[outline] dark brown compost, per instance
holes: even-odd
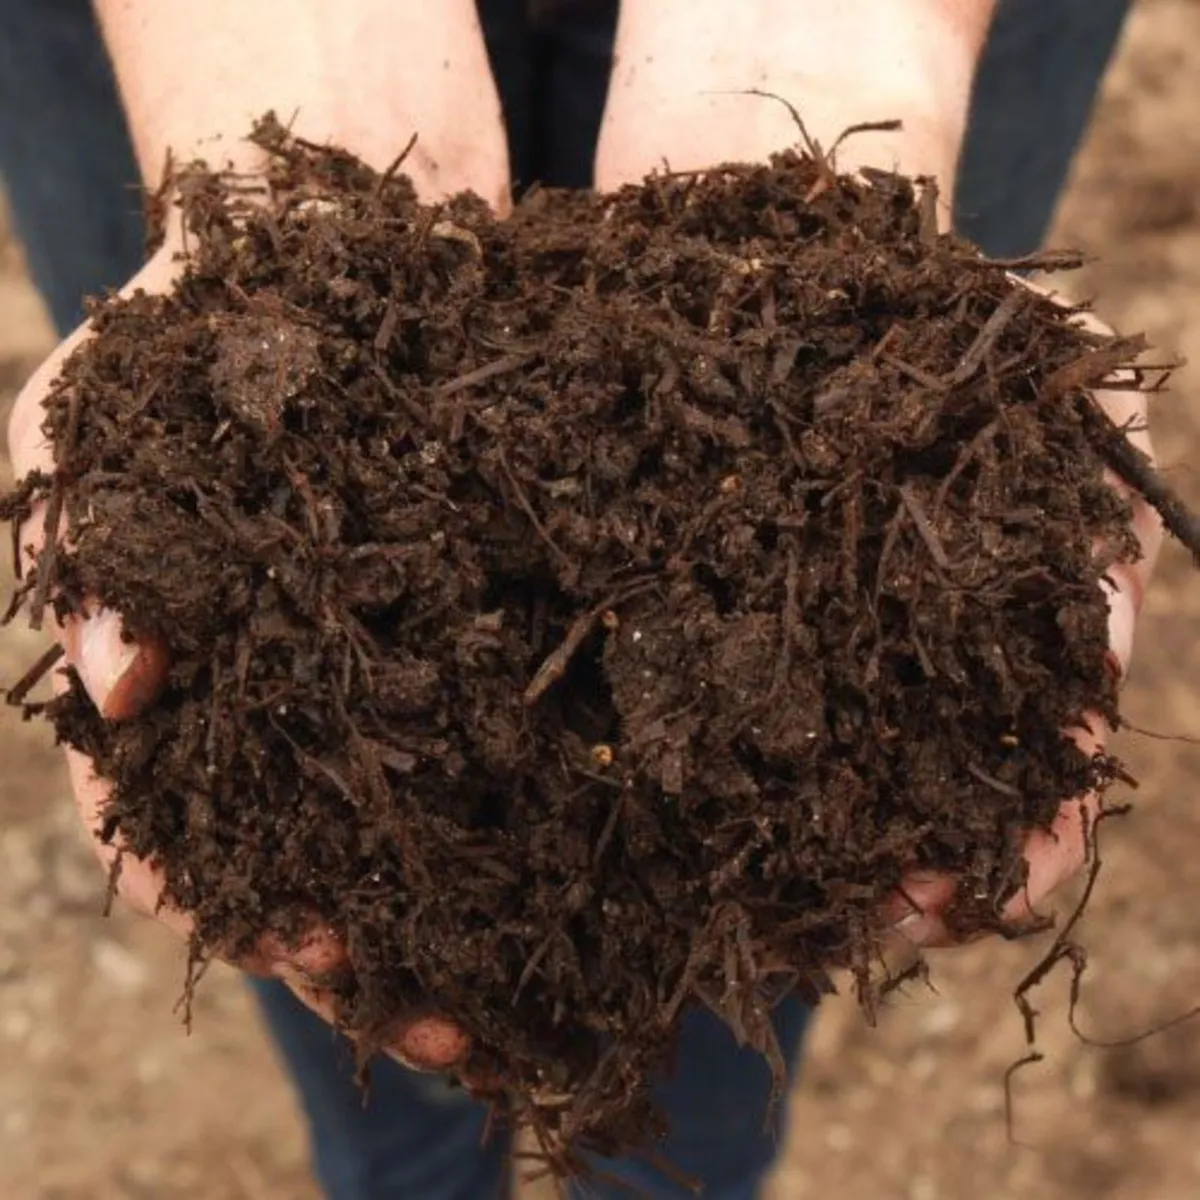
[[[781,1071],[768,1014],[788,988],[815,1000],[846,967],[867,999],[881,986],[882,907],[910,869],[948,871],[961,878],[960,926],[987,929],[1021,882],[1023,832],[1048,825],[1062,799],[1111,783],[1119,765],[1083,754],[1062,734],[1090,710],[1118,722],[1100,577],[1111,562],[1137,556],[1126,503],[1103,478],[1110,463],[1141,487],[1158,486],[1088,390],[1137,356],[1142,344],[1100,337],[955,238],[935,234],[923,185],[885,172],[844,178],[811,154],[651,180],[610,195],[536,193],[502,222],[471,196],[422,207],[401,171],[381,176],[342,152],[293,140],[269,121],[255,135],[271,158],[265,192],[195,166],[178,179],[190,231],[186,267],[171,294],[105,300],[50,396],[47,425],[59,466],[4,499],[0,515],[21,519],[38,500],[62,507],[68,538],[21,582],[17,604],[66,616],[94,600],[121,610],[131,635],[164,638],[172,653],[169,683],[151,712],[120,725],[100,719],[72,674],[68,693],[44,709],[63,740],[90,754],[114,787],[104,834],[162,866],[170,903],[196,914],[195,955],[245,953],[265,931],[290,936],[316,917],[343,937],[350,965],[334,982],[343,1023],[370,1051],[396,1016],[431,1009],[460,1021],[475,1045],[465,1069],[553,1152],[645,1145],[657,1126],[645,1085],[667,1065],[682,1011],[706,1004]]]

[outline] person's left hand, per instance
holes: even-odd
[[[936,19],[937,4],[894,5],[865,0],[839,6],[802,0],[717,7],[689,0],[623,8],[614,70],[596,164],[596,187],[606,190],[637,181],[664,166],[685,171],[736,161],[755,163],[801,140],[791,113],[771,95],[792,103],[819,146],[830,147],[844,130],[858,123],[897,119],[901,127],[858,134],[839,149],[835,166],[842,173],[870,165],[938,179],[943,198],[952,194],[974,64],[986,21],[967,31]],[[1025,848],[1028,870],[1024,886],[999,917],[1013,928],[1037,924],[1045,897],[1077,873],[1087,860],[1099,804],[1098,796],[1066,799],[1051,829],[1030,830]],[[1143,556],[1136,564],[1118,564],[1109,569],[1109,637],[1113,670],[1123,676],[1129,665],[1136,620],[1163,536],[1157,515],[1141,497],[1113,479],[1129,500]],[[883,916],[907,941],[926,948],[955,944],[945,918],[956,894],[956,880],[942,875],[912,875]],[[1132,442],[1149,453],[1145,396],[1132,390],[1100,392],[1099,401],[1119,426],[1133,425]],[[1067,732],[1088,755],[1102,751],[1109,731],[1099,714],[1091,714],[1085,727]],[[943,201],[937,214],[944,228],[950,215]]]
[[[1090,794],[1064,801],[1051,828],[1030,830],[1025,845],[1027,872],[1023,886],[999,914],[1002,921],[1015,929],[1037,926],[1046,916],[1042,904],[1055,890],[1075,876],[1089,861],[1094,849],[1093,836],[1101,808],[1099,796]],[[1108,568],[1102,587],[1108,599],[1109,663],[1121,680],[1129,670],[1136,624],[1164,534],[1158,515],[1141,495],[1110,474],[1109,481],[1126,499],[1131,508],[1133,528],[1142,549],[1142,556],[1136,563],[1118,562]],[[895,898],[889,913],[898,933],[911,943],[924,948],[947,947],[958,943],[945,917],[956,897],[956,882],[950,876],[922,875],[908,878],[902,895]],[[1147,407],[1145,394],[1132,390],[1097,392],[1096,399],[1118,427],[1129,428],[1129,440],[1146,454],[1153,454],[1150,437],[1146,429]],[[1066,732],[1088,756],[1103,752],[1110,732],[1105,718],[1089,713],[1083,727]],[[1086,325],[1103,331],[1103,325],[1088,317]]]

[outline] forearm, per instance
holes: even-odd
[[[637,177],[667,161],[681,170],[728,160],[760,160],[800,139],[784,106],[742,93],[752,88],[777,94],[796,106],[811,134],[827,147],[848,125],[899,118],[905,123],[901,133],[866,133],[848,141],[839,153],[839,165],[847,169],[866,164],[937,176],[949,193],[964,131],[973,74],[995,6],[992,0],[744,0],[624,0],[618,37],[617,61],[598,166],[602,185]]]
[[[159,181],[169,151],[177,159],[198,158],[252,170],[258,160],[244,139],[254,121],[271,109],[309,140],[334,140],[378,168],[388,165],[415,132],[419,141],[404,168],[429,198],[472,187],[494,203],[508,176],[499,105],[473,0],[350,0],[336,4],[323,0],[95,0],[95,6],[113,62],[144,178],[151,187]]]

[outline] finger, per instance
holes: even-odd
[[[1024,850],[1027,872],[1025,883],[1003,909],[1004,922],[1019,926],[1040,924],[1046,919],[1045,902],[1052,893],[1078,874],[1088,860],[1090,835],[1098,808],[1098,800],[1093,794],[1082,799],[1070,801],[1062,805],[1049,829],[1034,830],[1028,835]]]
[[[1007,903],[999,916],[1006,925],[1034,925],[1045,917],[1039,910],[1049,895],[1079,872],[1090,858],[1091,834],[1100,806],[1099,796],[1091,793],[1063,804],[1049,828],[1031,830],[1025,842],[1026,878],[1021,890]],[[958,886],[950,875],[914,873],[906,878],[885,911],[890,927],[907,941],[924,949],[940,948],[960,943],[965,939],[950,932],[944,916],[953,901]],[[1089,759],[1104,751],[1103,720],[1098,714],[1088,714],[1083,727],[1070,731],[1069,736]]]
[[[133,643],[126,637],[119,614],[96,603],[87,605],[86,615],[69,619],[57,631],[67,656],[100,714],[111,720],[125,720],[137,715],[154,702],[167,678],[170,656],[166,640],[151,635]],[[189,915],[164,904],[164,875],[151,864],[126,852],[118,839],[102,841],[104,818],[111,794],[110,786],[96,775],[92,761],[68,747],[66,755],[76,807],[101,861],[115,876],[115,895],[138,913],[155,919],[183,938],[191,937],[195,926]],[[43,430],[45,416],[43,402],[70,355],[91,332],[84,324],[65,339],[31,376],[15,402],[7,426],[10,458],[18,478],[35,470],[54,471],[54,451]],[[345,965],[345,952],[329,930],[314,923],[314,929],[297,944],[285,946],[280,939],[270,937],[240,965],[271,975],[284,960],[314,978],[326,977]],[[138,290],[163,291],[178,268],[171,255],[157,255],[121,293],[126,296]],[[20,543],[27,556],[37,554],[45,539],[45,505],[38,506],[22,527]],[[60,695],[67,685],[61,674],[54,674],[54,688]]]
[[[130,718],[152,702],[166,675],[168,652],[160,639],[148,639],[138,646],[125,641],[119,615],[101,608],[87,618],[68,622],[62,633],[67,652],[102,714],[112,719]],[[108,844],[101,840],[104,815],[112,791],[108,783],[96,775],[91,760],[68,747],[67,756],[76,806],[101,860],[111,871],[116,867],[115,896],[140,914],[158,920],[181,937],[191,937],[195,925],[189,915],[163,903],[164,881],[162,873],[147,862],[123,851],[119,838]],[[310,928],[300,939],[288,941],[276,934],[264,934],[255,950],[247,955],[218,955],[240,969],[264,976],[277,976],[284,966],[308,980],[328,980],[346,967],[346,951],[331,929],[319,922],[314,913]],[[60,695],[67,683],[59,673],[53,682]]]
[[[315,914],[304,932],[298,939],[289,939],[275,933],[264,934],[259,940],[254,953],[239,959],[239,967],[252,973],[290,980],[299,979],[314,988],[332,989],[348,969],[349,961],[345,947],[333,929],[319,920]]]
[[[148,863],[124,852],[118,843],[105,843],[101,837],[103,818],[110,794],[109,785],[96,776],[91,759],[68,747],[66,755],[75,803],[80,816],[90,836],[93,848],[103,864],[111,871],[116,868],[115,895],[141,915],[157,919],[181,937],[190,937],[193,926],[187,915],[162,904],[163,882],[161,874]]]
[[[159,639],[147,639],[138,647],[125,638],[118,615],[97,605],[86,619],[71,619],[58,631],[68,657],[101,715],[113,719],[125,719],[145,709],[156,697],[166,677],[168,658],[166,643]],[[8,432],[10,456],[18,478],[34,470],[51,471],[55,468],[53,450],[43,431],[44,410],[41,403],[68,357],[89,333],[84,325],[67,338],[37,369],[21,391],[10,416]],[[44,543],[46,505],[37,505],[20,530],[20,544],[29,570]]]
[[[429,1015],[414,1020],[396,1032],[393,1052],[401,1061],[418,1070],[446,1070],[464,1061],[470,1048],[470,1040],[464,1031],[452,1022],[439,1016]]]
[[[8,424],[8,442],[9,454],[15,475],[19,478],[34,470],[52,471],[54,467],[53,449],[42,429],[45,416],[42,403],[67,358],[88,335],[88,327],[81,326],[55,348],[27,380],[13,405]],[[40,529],[30,530],[40,537]]]
[[[125,720],[140,714],[156,700],[166,682],[170,656],[166,641],[160,637],[146,637],[136,644],[126,638],[119,614],[102,607],[95,607],[87,617],[68,619],[62,630],[62,638],[68,661],[75,667],[86,690],[102,716],[114,720]]]
[[[1115,564],[1107,571],[1107,577],[1100,582],[1108,603],[1108,643],[1110,651],[1110,665],[1119,681],[1128,671],[1132,655],[1139,600],[1136,577],[1126,564]]]
[[[1148,586],[1164,537],[1163,526],[1158,513],[1139,494],[1109,471],[1107,475],[1109,484],[1127,499],[1132,513],[1132,529],[1142,550],[1142,557],[1136,561],[1116,561],[1107,566],[1101,585],[1108,603],[1109,643],[1119,675],[1124,676],[1128,671],[1132,656],[1137,618],[1143,606]]]
[[[396,1023],[386,1037],[386,1053],[407,1068],[424,1072],[445,1071],[465,1061],[470,1049],[470,1038],[462,1029],[446,1018],[435,1015],[424,1015]],[[302,976],[285,968],[280,976],[301,1002],[328,1023],[336,1027],[338,1023],[336,999],[330,990],[313,985]]]
[[[1049,830],[1032,830],[1026,841],[1027,879],[1019,894],[1008,903],[1002,915],[1006,923],[1027,924],[1038,920],[1037,908],[1051,892],[1076,874],[1088,860],[1092,827],[1099,811],[1099,797],[1092,795],[1063,804]],[[1109,567],[1102,585],[1108,604],[1108,629],[1113,668],[1121,676],[1129,669],[1137,616],[1143,604],[1147,583],[1163,540],[1162,523],[1156,511],[1124,481],[1108,471],[1107,480],[1131,505],[1133,531],[1144,552],[1138,562],[1116,562]],[[909,942],[926,949],[955,943],[942,916],[955,896],[956,884],[950,876],[910,875],[884,911],[890,926]],[[1153,452],[1146,423],[1146,395],[1131,388],[1097,392],[1097,401],[1117,427],[1128,429],[1128,440],[1148,455]],[[1084,728],[1069,734],[1089,758],[1103,750],[1104,740],[1095,731],[1103,726],[1102,719],[1091,713]],[[1088,329],[1112,332],[1092,314],[1080,314],[1077,321]],[[1023,285],[1054,298],[1048,288],[1014,276]]]
[[[36,470],[49,473],[55,469],[54,448],[43,430],[45,415],[43,404],[68,359],[91,334],[91,324],[85,323],[78,327],[55,348],[31,375],[18,395],[9,416],[7,434],[8,450],[14,473],[19,479]],[[161,252],[151,258],[142,269],[118,294],[125,298],[141,291],[152,293],[165,291],[180,268],[174,254]],[[35,553],[44,541],[44,510],[38,510],[21,528],[21,547],[33,546]]]
[[[913,873],[906,877],[888,904],[885,913],[889,926],[905,940],[919,947],[929,947],[946,944],[950,940],[942,916],[955,894],[956,882],[950,875],[936,873]]]
[[[1132,530],[1142,550],[1142,557],[1135,562],[1119,561],[1111,564],[1102,583],[1109,605],[1110,644],[1122,673],[1127,672],[1132,654],[1136,620],[1144,603],[1147,587],[1164,539],[1161,517],[1144,497],[1111,471],[1106,471],[1106,480],[1129,504],[1132,515]],[[1129,428],[1128,440],[1148,455],[1152,450],[1146,424],[1146,398],[1142,393],[1124,390],[1099,393],[1098,401],[1118,427]]]
[[[1158,513],[1141,494],[1110,470],[1105,471],[1106,480],[1129,503],[1132,514],[1132,530],[1142,549],[1142,556],[1136,563],[1117,562],[1108,569],[1109,580],[1104,584],[1110,605],[1110,643],[1122,672],[1127,672],[1132,652],[1134,627],[1164,538],[1162,522]],[[1114,382],[1129,381],[1130,388],[1108,388],[1094,392],[1094,400],[1116,427],[1125,430],[1128,441],[1148,456],[1153,457],[1153,447],[1147,423],[1148,403],[1146,394],[1135,387],[1133,373],[1125,372],[1114,375]],[[1114,331],[1094,314],[1084,312],[1073,317],[1075,323],[1092,332],[1111,336]],[[1023,284],[1055,300],[1060,300],[1048,287],[1022,279]]]
[[[109,784],[96,776],[91,759],[68,747],[66,755],[77,810],[90,835],[94,851],[104,866],[117,872],[114,884],[114,896],[138,914],[157,921],[182,939],[191,939],[195,926],[190,915],[164,902],[165,879],[162,872],[150,863],[124,851],[119,838],[107,843],[101,837],[103,817],[111,792]],[[297,941],[288,941],[275,934],[264,934],[253,952],[241,956],[217,953],[217,957],[250,974],[300,981],[310,986],[331,982],[348,964],[345,948],[329,927],[314,920],[312,927]]]
[[[66,756],[73,795],[77,810],[88,832],[94,852],[110,873],[113,896],[140,915],[156,920],[182,939],[190,939],[194,926],[189,915],[164,903],[164,880],[161,872],[148,862],[125,852],[118,840],[107,842],[102,839],[103,822],[110,795],[110,786],[96,775],[91,759],[68,746]]]
[[[1028,835],[1024,850],[1027,872],[1024,886],[1005,906],[1002,916],[1007,922],[1027,924],[1043,920],[1046,914],[1040,911],[1047,897],[1079,872],[1089,860],[1092,852],[1092,835],[1100,809],[1100,799],[1094,792],[1062,804],[1049,829],[1035,829]],[[1098,714],[1089,714],[1084,727],[1070,731],[1070,736],[1082,752],[1090,758],[1104,751],[1105,741],[1101,731],[1104,727],[1103,719]]]
[[[116,869],[114,895],[138,914],[157,920],[181,938],[191,938],[195,924],[189,915],[163,902],[165,878],[152,864],[124,851],[119,837],[107,843],[102,838],[104,816],[111,794],[110,784],[96,775],[91,759],[68,747],[65,752],[76,806],[100,862],[111,871]],[[329,981],[348,964],[345,949],[332,930],[314,917],[310,928],[299,940],[286,940],[275,934],[264,934],[255,950],[247,955],[218,955],[238,968],[261,976],[280,976],[285,969],[308,981]],[[54,687],[60,694],[66,685],[61,675],[55,676]]]

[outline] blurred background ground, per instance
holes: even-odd
[[[174,1009],[184,971],[180,949],[159,932],[122,915],[100,917],[104,885],[74,824],[62,766],[43,729],[0,713],[0,1196],[7,1200],[315,1200],[293,1101],[236,977],[215,968],[196,997],[194,1032],[186,1037]],[[1040,947],[987,945],[934,960],[935,994],[914,988],[870,1030],[845,998],[823,1010],[793,1103],[792,1132],[773,1195],[779,1200],[834,1197],[844,1200],[1180,1200],[1200,1194],[1200,1023],[1186,1024],[1122,1050],[1089,1049],[1066,1029],[1066,977],[1057,977],[1038,998],[1043,1062],[1017,1077],[1014,1141],[1005,1128],[1003,1076],[1024,1047],[1010,993]],[[1103,256],[1070,286],[1099,298],[1100,313],[1126,332],[1146,330],[1162,351],[1200,359],[1200,1],[1139,0],[1052,240]],[[1142,783],[1133,817],[1107,828],[1105,876],[1083,931],[1091,962],[1079,1016],[1084,1029],[1102,1040],[1139,1033],[1200,1000],[1200,818],[1193,796],[1200,778],[1200,748],[1127,734],[1120,746]],[[1200,734],[1200,587],[1182,553],[1170,546],[1150,596],[1127,702],[1132,723],[1162,733]],[[45,319],[24,277],[18,250],[0,216],[0,409],[51,342]],[[1171,395],[1158,401],[1154,423],[1161,456],[1191,503],[1200,502],[1200,369],[1181,370]],[[15,680],[39,649],[34,636],[11,628],[0,633],[0,680]],[[11,477],[0,459],[0,485]]]

